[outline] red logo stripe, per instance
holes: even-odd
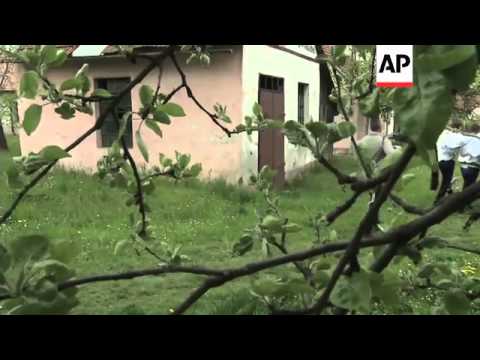
[[[409,88],[414,86],[414,83],[412,82],[377,82],[376,85],[377,87],[396,88]]]

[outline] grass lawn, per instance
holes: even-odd
[[[36,187],[18,208],[11,222],[0,229],[0,240],[25,234],[40,233],[54,239],[69,239],[81,245],[81,253],[74,261],[78,276],[123,271],[157,265],[148,254],[137,256],[133,250],[114,256],[114,245],[127,237],[128,231],[128,211],[125,205],[126,195],[123,191],[111,188],[97,179],[80,172],[68,172],[57,169]],[[248,191],[227,185],[221,181],[204,184],[197,181],[176,184],[164,179],[157,181],[157,190],[148,200],[153,211],[151,215],[156,237],[171,244],[183,245],[183,252],[191,258],[191,263],[217,267],[240,265],[262,257],[260,249],[256,248],[245,257],[231,259],[231,245],[255,220],[255,202],[262,201],[259,196]],[[141,278],[136,280],[103,283],[84,286],[79,293],[80,305],[74,310],[75,314],[115,314],[143,312],[147,314],[164,314],[177,305],[199,284],[202,278],[188,275],[169,275],[164,277]],[[333,209],[339,202],[349,196],[349,190],[343,191],[329,173],[318,168],[301,181],[297,181],[281,194],[281,205],[287,217],[305,228],[301,233],[293,234],[289,241],[290,250],[309,248],[314,233],[308,222],[308,216]],[[240,279],[222,287],[210,291],[190,310],[189,314],[235,313],[238,303],[250,301],[248,279]],[[403,190],[402,195],[414,204],[426,206],[430,205],[434,195],[429,189],[428,171],[423,167],[412,170],[418,176]],[[479,244],[480,225],[474,225],[469,233],[462,233],[462,227],[467,215],[457,215],[433,229],[431,233],[447,237],[457,236],[462,243]],[[338,220],[335,226],[339,239],[349,240],[366,208],[367,200],[364,195],[349,213]],[[469,263],[475,267],[477,262],[474,256],[453,250],[430,250],[424,262],[430,257],[455,259],[453,265],[460,269]],[[430,292],[425,290],[412,297],[410,303],[414,313],[428,314],[433,300]],[[0,212],[4,211],[14,196],[1,178],[4,191],[0,195]],[[387,225],[400,211],[391,204],[381,216]],[[354,171],[354,162],[348,158],[339,158],[334,161],[345,171]],[[414,266],[407,260],[397,266],[397,271]],[[403,214],[396,219],[399,223],[409,220],[411,216]],[[284,267],[273,272],[286,271]]]

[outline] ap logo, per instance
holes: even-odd
[[[413,45],[377,45],[377,75],[377,87],[413,87]]]

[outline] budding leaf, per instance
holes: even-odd
[[[71,155],[67,152],[61,148],[57,146],[47,146],[41,150],[39,154],[46,160],[51,161],[55,161],[64,158],[71,157]]]
[[[39,84],[38,77],[37,73],[33,71],[27,71],[22,77],[20,84],[20,96],[30,99],[34,99],[36,97]]]
[[[154,96],[154,91],[151,87],[147,85],[143,85],[140,89],[140,98],[142,105],[146,108],[152,105]]]
[[[145,144],[141,135],[140,131],[137,130],[135,136],[137,144],[142,155],[146,162],[149,162],[149,155],[148,150]]]
[[[180,105],[170,102],[171,103],[164,104],[159,107],[160,110],[173,117],[182,117],[186,116],[186,115],[183,109]]]
[[[33,104],[29,106],[29,107],[25,112],[23,124],[23,127],[27,135],[31,135],[36,129],[38,126],[40,122],[42,112],[42,108],[41,106],[36,104]]]
[[[151,119],[147,119],[145,122],[146,126],[156,133],[158,136],[162,137],[163,135],[162,131],[158,125],[155,121]]]

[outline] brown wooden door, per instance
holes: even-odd
[[[259,133],[258,156],[258,168],[260,171],[263,166],[267,165],[276,171],[274,182],[275,187],[280,188],[285,184],[285,165],[284,142],[284,136],[281,129],[265,129]],[[271,119],[284,121],[285,116],[284,111],[284,88],[283,79],[269,76],[260,75],[259,88],[259,103],[262,107],[266,119]]]

